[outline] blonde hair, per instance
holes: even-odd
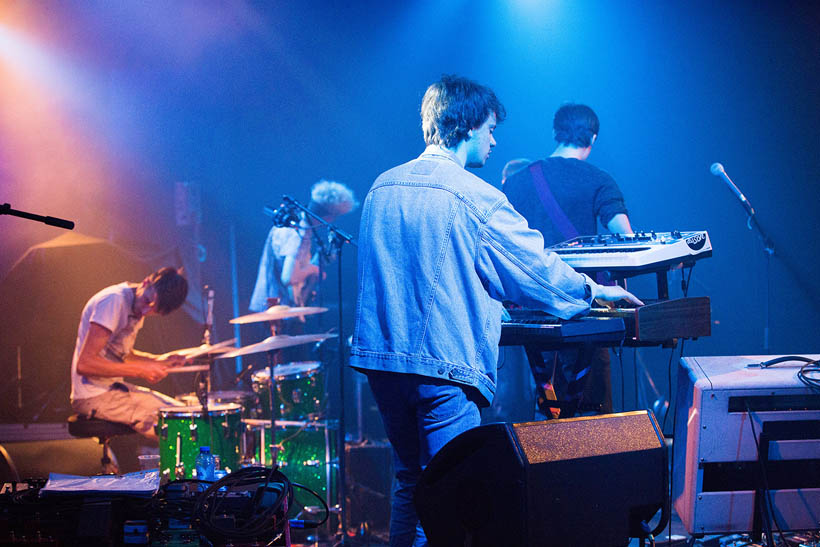
[[[315,183],[311,188],[311,196],[310,209],[317,214],[321,216],[331,215],[336,216],[341,216],[351,211],[357,207],[358,203],[355,199],[353,191],[345,185],[338,182],[323,179]]]

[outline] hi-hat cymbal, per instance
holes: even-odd
[[[297,317],[326,312],[328,308],[318,307],[292,307],[284,305],[276,305],[263,312],[254,313],[234,318],[228,321],[233,324],[243,324]]]
[[[337,336],[336,334],[310,334],[308,335],[296,335],[292,336],[286,335],[278,335],[269,337],[261,342],[236,349],[220,355],[216,357],[218,359],[231,358],[244,355],[275,350],[288,347],[309,343],[322,341]]]

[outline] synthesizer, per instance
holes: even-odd
[[[605,271],[633,273],[656,271],[679,264],[690,265],[697,260],[712,256],[712,248],[707,231],[641,232],[633,234],[605,234],[577,237],[547,248],[560,256],[562,260],[577,270],[586,272]]]
[[[613,316],[586,317],[570,320],[563,320],[542,311],[527,309],[512,309],[507,311],[509,317],[502,320],[500,346],[521,345],[535,345],[543,349],[556,349],[581,343],[594,343],[602,345],[619,345],[626,332],[624,318]]]
[[[653,301],[647,301],[645,305],[637,308],[591,308],[589,316],[597,318],[623,318],[625,326],[624,346],[672,345],[676,339],[693,339],[711,335],[711,309],[709,297],[702,296]]]
[[[692,339],[711,335],[711,314],[709,297],[691,297],[648,302],[643,306],[635,308],[592,308],[587,316],[570,320],[563,320],[541,311],[529,309],[517,309],[507,310],[509,316],[502,321],[500,346],[512,345],[535,346],[545,350],[562,348],[583,343],[591,343],[603,346],[619,346],[636,347],[658,345],[674,347],[678,339]]]

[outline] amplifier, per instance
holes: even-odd
[[[767,482],[777,524],[784,530],[817,529],[820,524],[820,394],[801,382],[797,374],[804,362],[788,361],[763,369],[759,364],[780,356],[683,357],[679,369],[674,444],[673,495],[675,508],[688,532],[694,535],[760,531],[761,522],[755,507],[762,502],[758,489]],[[814,360],[820,356],[806,355]]]

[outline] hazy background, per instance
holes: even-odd
[[[93,1],[27,2],[10,0],[0,4],[0,201],[17,209],[74,220],[79,233],[100,238],[142,257],[147,271],[169,256],[193,265],[192,323],[201,322],[197,287],[206,282],[216,288],[217,339],[233,335],[226,322],[233,315],[231,237],[234,233],[238,313],[246,312],[269,222],[261,208],[278,204],[283,192],[306,202],[310,185],[321,177],[348,183],[361,200],[378,173],[418,155],[423,148],[418,111],[424,88],[443,73],[458,73],[493,87],[509,114],[496,133],[498,144],[479,176],[498,186],[503,163],[520,156],[536,159],[552,151],[551,115],[565,100],[590,104],[601,118],[601,132],[589,161],[611,173],[622,187],[635,229],[706,229],[711,237],[715,256],[696,264],[690,294],[712,297],[713,336],[685,344],[686,355],[762,354],[766,282],[764,253],[737,200],[708,167],[719,160],[756,208],[759,220],[778,246],[770,266],[770,353],[819,353],[816,216],[820,170],[820,16],[813,2],[467,1],[349,2],[113,2]],[[30,246],[61,236],[62,230],[4,215],[0,219],[0,280]],[[73,332],[83,301],[101,287],[88,285],[70,306],[57,295],[34,320],[41,326],[62,316],[60,329]],[[638,352],[638,360],[665,394],[669,350],[651,349]],[[633,355],[628,351],[623,376],[616,363],[615,405],[620,407],[620,378],[626,379],[626,409],[650,403],[655,396],[633,394]],[[175,219],[175,188],[183,181],[199,195],[201,206],[187,225]],[[0,313],[19,324],[32,320],[26,303],[31,287],[0,304]],[[344,306],[351,311],[355,300],[355,250],[347,248],[344,263]],[[199,343],[190,330],[166,331],[160,350]],[[63,339],[62,362],[37,364],[67,378],[73,338]],[[654,279],[629,285],[641,296],[653,297]],[[6,340],[3,369],[14,367],[14,340]],[[358,233],[358,211],[340,220],[343,229]],[[330,275],[325,304],[335,301],[335,277]],[[71,256],[89,270],[105,266]],[[62,259],[47,268],[59,280]],[[243,333],[243,342],[256,341],[252,332]]]

